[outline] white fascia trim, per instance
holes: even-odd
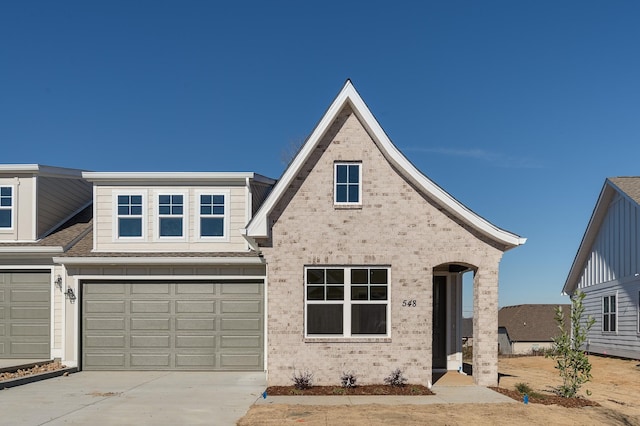
[[[395,147],[356,90],[349,79],[345,85],[305,143],[305,144],[247,227],[247,236],[268,238],[267,217],[276,204],[280,199],[301,168],[344,106],[349,102],[356,114],[388,160],[409,179],[420,188],[440,202],[450,211],[481,232],[510,247],[514,247],[525,243],[526,239],[497,227],[467,208],[425,176]]]
[[[127,265],[150,264],[185,264],[232,265],[247,264],[251,265],[264,264],[263,258],[254,257],[204,257],[200,258],[178,257],[53,257],[53,263],[72,265]]]
[[[92,182],[126,182],[147,181],[151,180],[156,181],[165,181],[174,182],[179,181],[204,181],[208,182],[217,180],[224,181],[236,181],[244,183],[247,178],[252,179],[256,176],[253,172],[84,172],[81,176],[85,179]]]
[[[4,247],[0,246],[0,254],[11,253],[64,253],[63,247],[59,246],[38,246],[34,247],[20,246]]]
[[[66,177],[81,178],[84,170],[34,164],[2,164],[0,167],[0,173],[33,173],[41,176],[60,177]]]
[[[568,275],[561,293],[571,296],[577,287],[579,277],[583,270],[587,257],[590,253],[591,249],[603,220],[607,213],[609,205],[616,192],[622,192],[608,179],[606,179],[595,206],[573,261]]]

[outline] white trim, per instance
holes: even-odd
[[[189,195],[188,191],[177,191],[171,188],[167,188],[165,189],[156,189],[153,193],[153,217],[154,241],[159,242],[184,242],[188,241],[189,219],[190,210],[189,205]],[[159,197],[162,195],[169,196],[180,195],[183,197],[182,204],[183,211],[181,216],[175,215],[160,215],[160,202]],[[160,226],[161,218],[178,218],[179,216],[182,220],[182,236],[160,236]]]
[[[194,181],[203,182],[220,181],[224,182],[229,181],[234,181],[243,184],[247,178],[270,182],[274,180],[251,172],[83,172],[82,177],[87,180],[93,182],[119,182],[130,183],[138,181],[147,181],[152,180],[158,182],[169,182],[174,183],[178,181]]]
[[[17,214],[16,215],[17,205],[17,184],[0,184],[0,189],[5,188],[11,188],[11,205],[9,208],[0,206],[0,210],[9,210],[11,217],[10,216],[11,226],[9,227],[0,227],[0,233],[12,233],[17,232],[16,220]]]
[[[132,242],[143,242],[147,241],[148,225],[148,218],[147,220],[149,206],[148,201],[148,189],[132,189],[128,190],[122,189],[114,189],[112,192],[112,225],[113,233],[112,238],[113,242],[125,243]],[[120,236],[119,227],[119,220],[120,216],[118,210],[118,196],[142,196],[142,209],[140,217],[141,221],[141,237],[134,236],[130,237],[126,236]],[[135,218],[139,216],[131,216]]]
[[[245,264],[250,265],[265,264],[264,259],[257,257],[203,257],[199,258],[193,257],[53,257],[53,262],[65,265],[136,265],[147,264],[151,265],[162,264],[167,264],[222,265],[240,265]]]
[[[64,251],[62,246],[35,246],[31,247],[27,246],[12,246],[4,247],[0,244],[0,253],[36,253],[61,253]]]
[[[231,191],[228,189],[212,189],[208,190],[200,190],[196,191],[196,196],[194,202],[195,233],[194,240],[200,242],[228,242],[230,238],[230,220],[231,198]],[[201,230],[200,197],[203,195],[212,195],[210,196],[221,195],[224,197],[224,214],[222,215],[223,223],[223,236],[201,236]],[[204,217],[219,217],[219,215],[207,215]]]
[[[349,79],[340,92],[283,175],[247,227],[247,235],[259,238],[265,238],[269,236],[268,216],[289,187],[335,119],[346,105],[350,105],[364,126],[387,160],[420,190],[442,205],[450,212],[483,234],[504,245],[509,249],[525,243],[526,239],[495,226],[463,205],[425,176],[395,147],[353,86]]]
[[[0,172],[7,174],[8,173],[30,173],[37,174],[41,176],[56,177],[70,177],[81,178],[82,176],[83,170],[79,169],[75,169],[42,165],[36,164],[0,164]]]
[[[264,280],[266,276],[258,275],[76,275],[72,277],[77,280],[84,281],[106,280],[109,281],[152,281],[162,280],[187,281],[200,281],[223,280],[234,280],[238,281],[245,280]]]
[[[31,191],[32,201],[32,209],[31,214],[32,218],[31,239],[35,241],[39,238],[38,231],[38,214],[39,210],[38,199],[38,177],[33,175],[32,180],[32,187]],[[20,185],[20,182],[17,183]]]
[[[333,194],[334,206],[361,206],[363,203],[362,196],[363,192],[362,177],[363,168],[362,166],[362,162],[354,161],[335,161],[334,164]],[[337,199],[338,192],[337,189],[338,185],[337,178],[337,170],[338,166],[347,166],[347,171],[349,166],[358,166],[358,202],[352,202],[348,201],[344,202],[339,202]],[[348,198],[348,187],[353,184],[348,182],[348,177],[347,182],[340,185],[347,185],[347,200]]]

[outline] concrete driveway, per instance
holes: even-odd
[[[219,425],[235,425],[266,388],[265,373],[211,372],[80,372],[64,377],[58,377],[0,391],[1,424],[40,425],[190,425],[196,424]]]

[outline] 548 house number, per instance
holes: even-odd
[[[416,307],[417,305],[417,303],[416,299],[411,299],[407,300],[403,300],[402,303],[402,307]]]

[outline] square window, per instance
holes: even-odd
[[[335,163],[334,184],[334,202],[337,204],[360,204],[361,200],[361,163]]]
[[[310,267],[305,269],[305,282],[306,336],[334,335],[338,334],[344,337],[355,337],[359,335],[379,335],[386,336],[388,332],[387,320],[390,307],[388,301],[388,280],[389,268],[349,267],[330,267],[326,268]]]
[[[160,194],[158,197],[158,217],[159,237],[183,237],[184,233],[184,196],[180,194]]]
[[[225,237],[225,195],[215,194],[200,194],[200,237]]]
[[[117,211],[118,237],[143,237],[143,218],[142,195],[117,195]]]

